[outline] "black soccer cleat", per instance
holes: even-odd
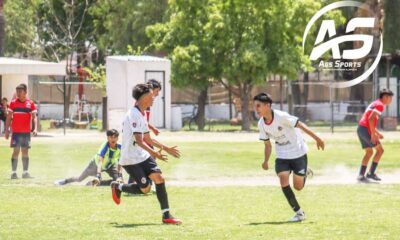
[[[22,178],[25,179],[29,179],[34,178],[27,172],[26,172],[22,174]]]
[[[357,177],[358,182],[363,183],[370,183],[370,180],[364,176],[362,175],[361,175]]]
[[[11,180],[19,179],[18,178],[18,177],[16,173],[12,173],[11,176]]]
[[[381,178],[380,178],[375,174],[368,173],[366,176],[366,178],[371,179],[375,181],[381,181]]]

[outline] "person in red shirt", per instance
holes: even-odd
[[[384,110],[385,106],[387,106],[392,102],[393,92],[388,89],[382,89],[379,94],[379,98],[370,104],[365,111],[360,121],[358,127],[357,132],[361,145],[365,152],[361,165],[358,178],[359,182],[369,182],[369,178],[370,179],[377,181],[381,180],[375,173],[377,166],[383,154],[384,150],[380,141],[384,136],[376,129],[379,117]],[[365,177],[365,174],[369,161],[373,154],[373,148],[375,148],[376,152],[373,158],[373,162],[370,167],[370,170]]]
[[[23,173],[22,178],[31,178],[31,177],[28,171],[29,165],[29,156],[28,152],[30,147],[31,128],[32,119],[34,123],[33,134],[35,137],[37,134],[37,120],[36,116],[37,110],[35,105],[33,101],[27,98],[27,84],[19,84],[16,89],[16,98],[12,100],[9,107],[8,112],[6,123],[6,127],[5,138],[9,140],[10,133],[9,129],[11,128],[12,133],[11,140],[11,146],[14,150],[12,154],[12,170],[11,179],[17,179],[18,177],[16,172],[17,168],[18,161],[20,150],[22,153]]]

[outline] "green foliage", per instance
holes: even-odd
[[[6,19],[5,30],[5,56],[12,56],[16,55],[29,56],[37,56],[40,52],[40,48],[38,40],[36,21],[37,20],[36,15],[37,1],[14,0],[10,1],[7,1],[4,8],[4,15]]]
[[[163,21],[168,5],[168,0],[97,0],[97,3],[91,7],[89,11],[91,16],[94,18],[93,23],[98,33],[95,37],[96,39],[97,45],[100,49],[108,54],[127,54],[127,46],[131,45],[134,49],[139,48],[145,48],[151,43],[145,32],[146,27]]]
[[[100,64],[97,66],[95,66],[91,68],[89,67],[85,67],[84,70],[88,73],[88,77],[89,81],[94,82],[98,88],[102,89],[104,95],[106,95],[106,68],[104,65]]]
[[[385,0],[384,3],[384,38],[383,36],[384,44],[384,48],[385,52],[391,53],[395,53],[395,52],[400,50],[400,27],[399,29],[400,23],[400,17],[399,13],[400,5],[400,1],[396,0]]]
[[[179,87],[184,87],[191,86],[201,90],[207,89],[211,81],[220,77],[221,71],[219,62],[223,60],[214,55],[216,48],[207,36],[207,28],[212,7],[207,0],[191,1],[169,1],[169,22],[156,24],[147,28],[147,35],[151,38],[156,49],[167,52],[172,61],[172,72],[171,81],[174,86]]]

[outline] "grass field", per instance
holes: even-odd
[[[185,223],[180,226],[166,226],[161,224],[159,206],[154,194],[139,197],[123,196],[122,205],[116,206],[112,201],[109,187],[94,188],[77,185],[55,187],[52,183],[56,179],[79,174],[96,151],[103,139],[103,134],[91,134],[87,136],[83,135],[43,137],[33,139],[33,147],[31,153],[31,173],[35,179],[10,181],[10,151],[4,138],[0,140],[0,239],[361,239],[398,239],[400,232],[397,221],[400,217],[400,185],[376,184],[362,185],[358,184],[340,185],[308,185],[304,191],[297,194],[300,203],[307,214],[308,219],[304,223],[292,224],[284,222],[293,214],[278,186],[234,186],[224,187],[167,185],[173,214],[182,219]],[[170,144],[178,144],[182,152],[182,160],[170,159],[169,163],[159,163],[168,181],[218,181],[222,177],[229,179],[248,177],[274,176],[273,170],[266,172],[261,170],[263,144],[257,140],[257,134],[250,133],[213,133],[180,133],[163,133],[159,138]],[[340,165],[356,175],[362,154],[358,142],[349,134],[325,134],[327,147],[325,152],[317,152],[312,142],[308,144],[310,148],[309,161],[317,175],[333,175],[328,171]],[[386,151],[378,173],[396,173],[400,167],[398,156],[400,144],[400,133],[391,133],[384,143]],[[19,167],[19,176],[22,167],[20,162]]]

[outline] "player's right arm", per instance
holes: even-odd
[[[368,123],[370,128],[371,134],[371,141],[374,145],[376,143],[379,135],[377,133],[374,123],[374,119],[380,115],[375,111],[372,111],[372,112],[369,117],[368,119]]]
[[[104,159],[102,156],[99,156],[99,158],[97,168],[97,176],[98,176],[100,175],[101,177],[102,167]]]
[[[264,161],[262,165],[262,167],[264,170],[268,170],[269,169],[269,165],[268,164],[272,150],[272,148],[270,140],[265,140],[267,141],[264,141],[265,146],[264,149]]]
[[[9,131],[13,117],[13,112],[10,108],[8,111],[9,111],[7,115],[6,121],[5,132],[5,138],[6,140],[9,139],[9,135],[10,133]]]

